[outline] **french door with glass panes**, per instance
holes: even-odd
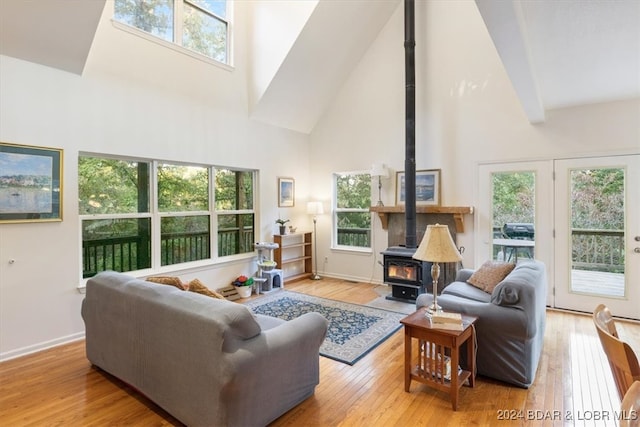
[[[555,256],[556,260],[555,281],[555,307],[590,312],[600,303],[606,304],[616,316],[640,319],[640,155],[619,156],[557,160],[553,163],[556,171],[555,188]]]
[[[476,210],[477,226],[474,263],[478,266],[488,259],[520,263],[535,257],[546,265],[548,282],[547,304],[552,307],[590,312],[600,303],[606,304],[616,316],[640,319],[640,155],[555,160],[501,164],[479,165],[479,197]]]
[[[552,204],[553,198],[552,161],[536,161],[499,164],[485,164],[479,166],[479,197],[476,207],[477,229],[475,237],[475,265],[479,266],[486,260],[502,261],[520,263],[536,259],[544,263],[547,269],[548,284],[547,305],[553,305],[553,275],[549,274],[554,265],[553,252]]]

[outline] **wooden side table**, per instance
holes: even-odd
[[[475,387],[475,330],[474,323],[479,319],[474,316],[462,315],[464,329],[460,331],[436,328],[425,315],[427,307],[423,307],[400,321],[404,326],[405,336],[405,391],[409,393],[411,381],[415,380],[426,384],[439,390],[450,393],[453,410],[457,410],[459,390],[468,378],[470,387]],[[467,342],[467,365],[464,370],[457,370],[460,363],[460,347]],[[418,341],[418,351],[417,364],[413,366],[414,362],[412,354],[412,341],[415,337]],[[450,360],[450,369],[447,369],[447,365]]]

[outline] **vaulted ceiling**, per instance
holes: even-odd
[[[0,4],[0,54],[48,66],[77,74],[82,74],[106,0],[77,1],[65,0],[42,1],[2,0]]]
[[[493,0],[476,0],[476,4],[529,120],[533,123],[544,121],[546,111],[551,109],[640,97],[640,1],[634,0],[536,0],[497,1]],[[320,1],[253,112],[261,120],[306,133],[310,131],[353,68],[394,11],[401,6],[401,0],[334,2],[330,0]],[[81,75],[85,65],[104,5],[106,0],[53,0],[49,1],[1,0],[0,5],[0,54],[41,64]],[[343,16],[337,18],[335,8],[343,8]],[[305,98],[304,104],[296,103],[295,99]],[[327,62],[328,51],[333,59]]]
[[[530,1],[514,1],[476,0],[476,3],[512,83],[531,122],[544,122],[545,110],[640,97],[640,1],[632,0],[610,1],[606,0]]]
[[[292,47],[263,95],[254,107],[251,117],[287,128],[296,130],[309,134],[352,70],[357,64],[383,27],[400,4],[400,0],[372,1],[346,1],[320,0],[316,6]]]

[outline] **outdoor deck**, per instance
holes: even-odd
[[[624,274],[595,271],[577,270],[572,270],[572,288],[574,292],[604,295],[616,297],[624,297]]]

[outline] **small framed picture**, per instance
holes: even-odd
[[[416,205],[423,205],[440,206],[440,168],[433,170],[422,170],[416,171]],[[396,173],[396,205],[405,205],[405,171],[400,171]]]
[[[62,178],[63,150],[5,143],[0,143],[0,222],[25,222],[62,221]]]
[[[295,182],[293,178],[282,177],[278,177],[278,207],[293,207],[295,203]]]

